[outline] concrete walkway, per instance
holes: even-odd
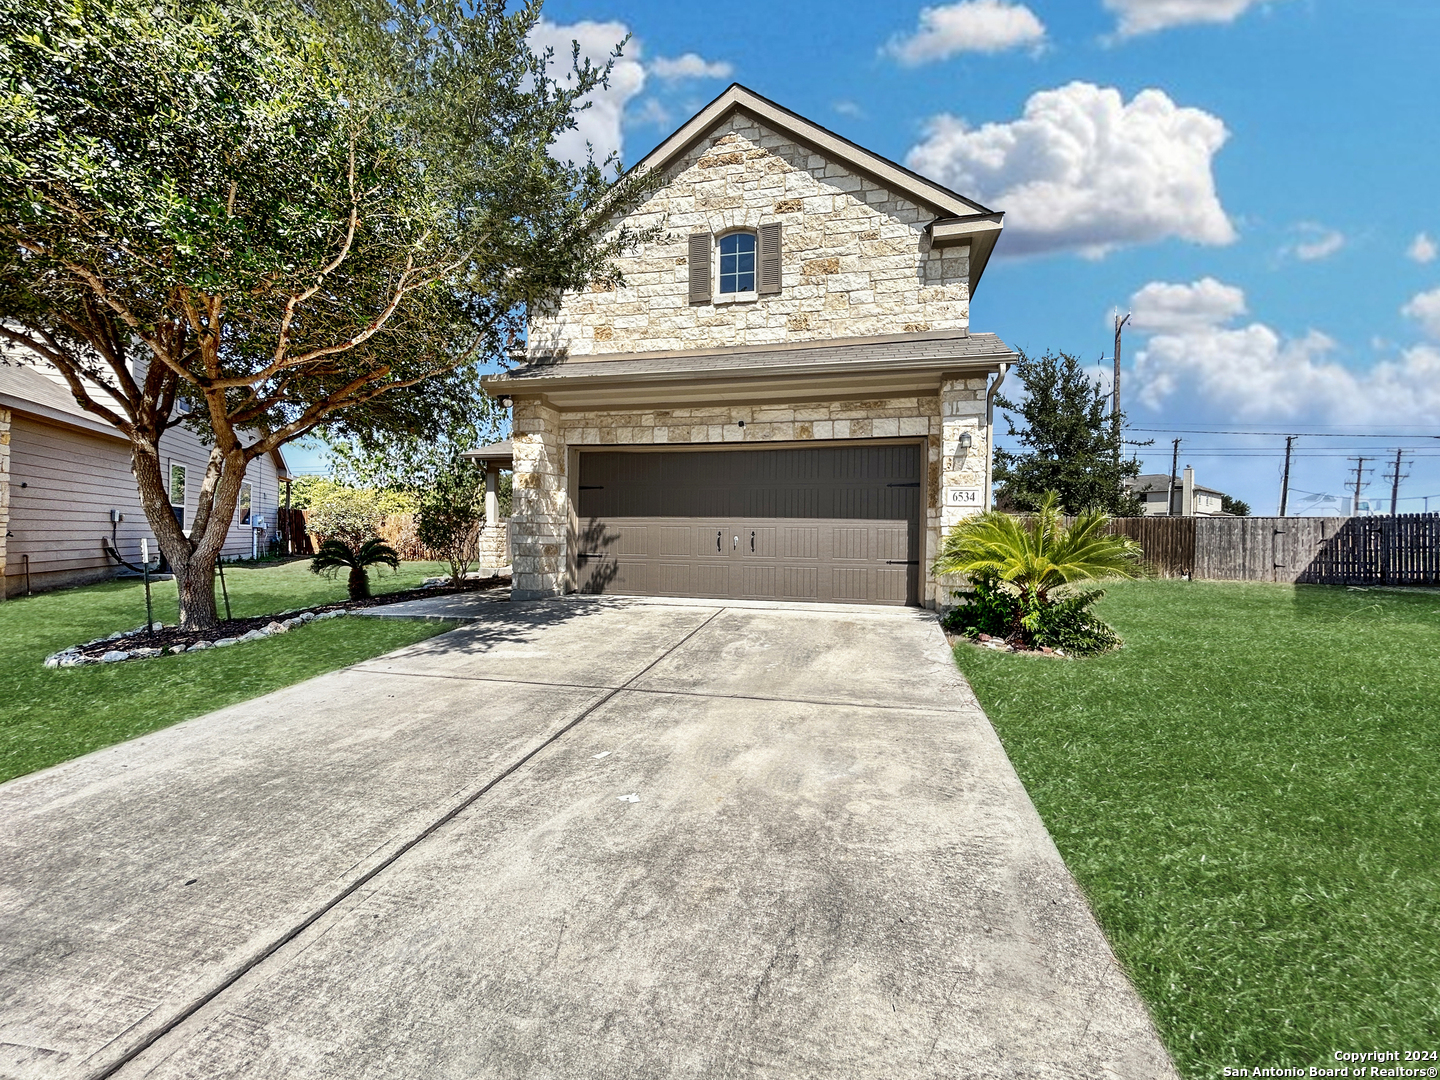
[[[407,649],[0,786],[0,1076],[210,1078],[1013,1077],[1174,1077],[1174,1071],[929,615],[906,610],[583,599],[528,604],[474,603],[469,625]]]

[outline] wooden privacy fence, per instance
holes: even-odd
[[[1198,579],[1267,581],[1351,585],[1440,585],[1440,513],[1395,516],[1248,518],[1220,517],[1150,517],[1113,519],[1110,531],[1135,538],[1144,550],[1146,559],[1161,576],[1178,576],[1187,572]]]

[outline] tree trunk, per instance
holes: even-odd
[[[200,477],[187,477],[187,486],[197,492],[195,520],[205,520],[203,533],[186,536],[169,503],[168,479],[162,468],[157,444],[134,440],[132,444],[132,466],[145,516],[174,574],[179,598],[179,626],[186,630],[210,630],[220,625],[214,593],[215,567],[234,514],[246,466],[242,455],[235,455],[210,491]]]
[[[348,580],[348,592],[351,600],[359,600],[369,598],[370,594],[367,570],[359,566],[350,568]]]
[[[192,557],[184,567],[172,563],[179,597],[180,625],[187,629],[207,629],[217,627],[219,622],[215,593],[215,559],[204,562]]]

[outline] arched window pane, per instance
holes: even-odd
[[[719,292],[724,293],[755,292],[755,263],[756,241],[755,235],[750,233],[734,233],[722,238],[719,245],[720,255]]]

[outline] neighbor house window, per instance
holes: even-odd
[[[251,523],[252,503],[252,485],[248,483],[241,484],[238,505],[239,524],[244,525]]]
[[[172,510],[181,529],[185,529],[186,470],[184,465],[172,464],[170,468],[169,489],[169,500]]]
[[[756,236],[752,233],[740,232],[724,236],[719,243],[719,293],[724,294],[755,292],[756,248]]]

